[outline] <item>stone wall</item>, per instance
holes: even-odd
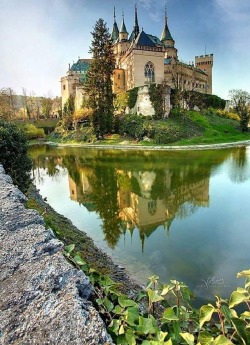
[[[151,116],[155,115],[155,111],[150,99],[149,91],[149,87],[150,86],[146,85],[138,88],[138,93],[136,103],[133,109],[132,108],[132,113],[139,115],[140,114],[144,116]],[[165,90],[164,101],[165,114],[164,115],[165,118],[169,116],[170,111],[171,107],[170,102],[170,95],[171,91],[170,87],[166,86]],[[131,110],[126,111],[129,113]]]
[[[92,288],[87,277],[80,271],[71,266],[62,254],[63,244],[54,237],[53,233],[45,229],[43,220],[36,211],[26,209],[23,204],[27,198],[13,185],[10,177],[5,174],[3,169],[0,165],[0,297],[0,345],[15,344],[73,344],[112,344],[111,340],[99,315],[89,300]]]

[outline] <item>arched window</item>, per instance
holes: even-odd
[[[145,66],[144,69],[144,74],[147,82],[154,82],[155,80],[155,71],[153,63],[149,61]]]

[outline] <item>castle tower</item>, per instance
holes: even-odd
[[[119,32],[118,27],[116,22],[115,7],[114,8],[114,21],[113,28],[111,36],[112,41],[115,42],[118,40],[119,36]]]
[[[130,42],[128,39],[128,34],[125,23],[124,18],[124,13],[122,16],[122,22],[119,33],[119,38],[116,45],[114,47],[114,51],[116,55],[116,60],[117,66],[119,66],[119,62],[121,57],[126,53],[129,47],[130,43]]]
[[[119,34],[119,41],[127,41],[128,39],[128,33],[125,25],[124,18],[124,14],[121,16],[123,17],[121,26]]]
[[[211,94],[212,94],[212,77],[213,59],[213,54],[208,54],[200,56],[195,56],[195,66],[206,73],[208,76],[208,78],[206,88],[206,93]]]
[[[164,45],[165,51],[165,58],[173,58],[177,60],[178,59],[177,54],[177,50],[175,47],[175,42],[172,36],[168,27],[167,20],[167,15],[166,6],[165,8],[165,19],[163,31],[161,37],[161,41]]]
[[[135,40],[139,34],[140,33],[138,21],[137,10],[136,4],[135,6],[135,12],[134,16],[135,14],[134,21],[134,27],[129,39],[131,42]]]

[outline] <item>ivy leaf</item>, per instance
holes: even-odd
[[[242,292],[234,291],[233,291],[230,298],[229,303],[229,308],[231,308],[239,304],[248,300],[248,296],[246,296],[246,294]]]
[[[250,269],[248,270],[244,270],[240,272],[237,273],[237,278],[243,277],[250,278]]]
[[[148,334],[152,334],[156,333],[156,330],[151,319],[142,317],[143,316],[139,316],[139,325],[136,326],[136,331],[140,334],[144,334],[142,335]]]
[[[163,297],[159,295],[157,290],[148,289],[147,291],[149,299],[152,303],[158,302],[163,300],[164,299]]]
[[[169,292],[174,289],[174,285],[170,284],[166,284],[168,285],[164,285],[161,293],[161,296],[164,296]]]
[[[184,332],[186,333],[180,333],[181,337],[186,341],[188,345],[194,345],[194,336],[192,334],[188,333]]]
[[[129,307],[135,306],[137,305],[136,302],[132,301],[134,300],[129,299],[124,295],[122,295],[118,297],[118,302],[120,305],[120,306],[124,308]]]
[[[75,246],[75,244],[71,244],[65,247],[64,248],[65,251],[69,254],[74,250]]]
[[[218,336],[215,340],[214,339],[213,345],[233,345],[233,343],[223,335]]]
[[[199,336],[198,337],[198,342],[202,345],[209,345],[210,342],[214,339],[212,335],[209,333],[205,331],[204,332],[200,332]]]
[[[174,311],[170,306],[169,308],[165,309],[162,317],[163,319],[163,321],[171,321],[176,320],[176,321],[180,319],[176,316],[176,315]]]
[[[113,319],[111,322],[111,323],[108,328],[109,330],[113,332],[117,335],[118,335],[118,331],[121,323],[121,320]]]
[[[126,332],[125,336],[127,341],[128,345],[136,345],[136,338],[133,330],[131,329],[127,329]]]
[[[80,255],[75,255],[73,259],[75,262],[75,263],[79,265],[79,266],[84,265],[87,263],[82,259]]]
[[[112,312],[115,314],[122,315],[124,312],[124,307],[123,309],[120,305],[116,305]]]
[[[232,322],[237,332],[237,333],[243,342],[243,344],[248,345],[250,342],[250,337],[248,333],[247,335],[246,329],[246,325],[247,325],[245,321],[241,319],[237,318],[232,318]]]
[[[123,324],[122,324],[119,329],[118,334],[120,335],[125,333],[124,327]]]
[[[114,307],[114,304],[110,301],[109,300],[106,296],[103,300],[103,304],[106,308],[108,312],[112,311]]]
[[[139,311],[138,308],[130,308],[126,311],[125,315],[125,319],[127,323],[131,326],[136,326],[134,325],[138,324],[139,315]]]
[[[250,319],[250,311],[246,311],[241,314],[241,318],[246,319]]]
[[[205,322],[210,321],[213,313],[214,313],[215,309],[211,304],[207,304],[209,305],[205,305],[200,308],[199,324],[200,328],[202,327]]]

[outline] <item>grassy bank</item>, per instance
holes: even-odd
[[[103,274],[107,274],[119,284],[122,291],[129,292],[137,290],[139,287],[129,279],[124,269],[119,268],[119,266],[115,265],[111,259],[106,254],[96,247],[92,239],[83,231],[81,231],[75,227],[69,219],[59,214],[47,203],[46,203],[32,184],[27,194],[28,200],[25,207],[37,210],[39,214],[43,217],[46,227],[52,229],[58,239],[62,241],[65,246],[72,244],[75,244],[75,250],[80,254],[83,259],[87,261],[92,268]]]
[[[160,120],[154,120],[149,117],[146,118],[137,116],[131,116],[131,122],[122,119],[116,120],[117,129],[115,133],[105,136],[103,140],[97,140],[91,127],[81,127],[75,130],[64,130],[63,127],[58,127],[47,139],[54,142],[63,143],[79,143],[89,145],[93,144],[110,145],[139,145],[144,146],[167,145],[191,145],[208,144],[227,143],[248,140],[250,139],[250,132],[242,133],[239,121],[225,116],[213,110],[202,111],[204,112],[188,111],[172,111],[168,119]]]

